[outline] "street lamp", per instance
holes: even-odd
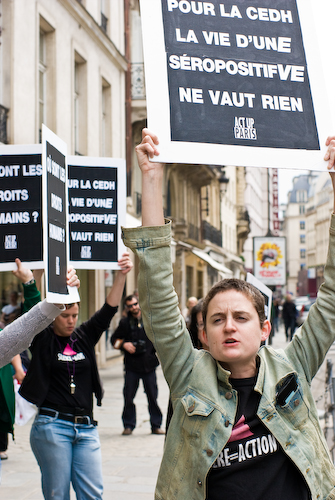
[[[225,167],[219,167],[219,171],[220,175],[218,179],[218,181],[220,184],[220,191],[222,195],[225,195],[228,187],[229,179],[226,175],[225,171]]]

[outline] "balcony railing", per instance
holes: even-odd
[[[142,100],[146,98],[145,88],[144,67],[144,63],[131,63],[131,96],[133,100]]]
[[[222,245],[222,232],[214,227],[206,221],[202,221],[202,236],[204,240],[207,240],[221,247]]]
[[[4,144],[8,144],[7,127],[7,120],[9,109],[1,105],[0,106],[0,142]]]

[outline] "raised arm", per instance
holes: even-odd
[[[33,272],[29,269],[24,267],[20,259],[16,257],[15,262],[17,266],[17,269],[12,271],[15,276],[20,280],[23,285],[24,297],[23,309],[23,313],[27,312],[30,309],[41,300],[41,296],[38,287],[40,283],[44,270],[37,270]],[[74,268],[70,266],[68,270],[67,277],[67,285],[70,286],[80,287],[80,281],[78,277]]]
[[[188,382],[196,353],[201,352],[194,350],[183,318],[180,312],[178,298],[173,286],[173,273],[171,259],[171,224],[165,224],[163,210],[163,199],[162,194],[164,166],[158,163],[150,162],[148,158],[158,157],[158,138],[147,129],[142,131],[142,141],[136,148],[138,163],[142,173],[142,227],[133,229],[123,228],[123,236],[125,244],[135,252],[139,259],[139,276],[138,280],[140,301],[145,331],[149,339],[154,343],[173,397],[184,390]]]
[[[0,367],[10,363],[13,357],[28,348],[33,338],[50,324],[63,310],[63,305],[61,308],[45,301],[44,301],[37,304],[27,312],[5,327],[0,333]]]
[[[17,269],[12,271],[15,276],[20,280],[23,286],[24,301],[22,311],[24,313],[30,309],[36,304],[41,301],[41,296],[39,290],[38,290],[36,281],[32,271],[29,269],[23,266],[21,261],[18,257],[15,261]]]
[[[35,282],[32,271],[22,266],[20,259],[16,259],[17,269],[12,272],[23,284],[25,300],[24,307],[27,312],[11,323],[2,330],[0,334],[0,367],[10,363],[13,357],[28,348],[34,337],[48,326],[62,311],[65,306],[47,303],[46,301],[40,302],[41,298]],[[70,267],[67,277],[67,282],[69,286],[80,287],[80,282],[74,269]]]
[[[122,256],[118,263],[121,268],[117,273],[112,287],[106,298],[106,302],[113,307],[117,307],[121,301],[127,273],[134,267],[127,251]]]
[[[331,217],[328,252],[324,275],[325,279],[318,292],[316,303],[311,308],[307,318],[303,325],[297,330],[292,340],[286,349],[288,355],[297,358],[301,362],[301,366],[306,367],[306,374],[308,381],[312,380],[324,359],[325,355],[335,339],[335,332],[334,328],[335,316],[334,302],[335,280],[335,176],[335,172],[331,170],[330,174],[333,186],[334,194],[334,211]],[[327,138],[326,144],[328,149],[324,159],[328,162],[327,168],[330,170],[334,168],[335,164],[335,136]]]
[[[333,171],[330,171],[331,180],[332,180],[334,199],[334,206],[333,211],[335,214],[335,174],[334,170],[335,166],[335,136],[329,136],[326,141],[326,145],[328,146],[328,149],[326,154],[324,160],[328,162],[327,169]]]
[[[160,155],[157,146],[159,143],[157,136],[145,128],[142,131],[142,142],[135,148],[140,169],[142,173],[142,226],[160,226],[164,224],[163,204],[162,193],[163,177],[164,165],[159,163],[150,162],[148,157],[153,158]]]

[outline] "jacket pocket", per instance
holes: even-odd
[[[305,424],[309,417],[309,407],[304,399],[301,385],[297,379],[297,386],[293,392],[289,396],[286,403],[281,405],[276,400],[276,405],[280,414],[281,414],[283,418],[287,420],[297,429],[301,428]]]
[[[335,487],[334,487],[327,496],[326,499],[327,500],[335,500]]]
[[[185,413],[185,417],[183,420],[183,431],[187,433],[189,436],[198,437],[201,426],[204,425],[204,421],[212,414],[214,410],[214,406],[207,400],[203,399],[198,395],[197,395],[192,392],[187,392],[181,401],[184,408]]]

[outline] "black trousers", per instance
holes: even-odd
[[[8,434],[4,432],[0,432],[0,452],[5,452],[7,450],[8,446]]]
[[[157,403],[158,391],[156,375],[156,371],[154,369],[148,373],[139,373],[126,370],[125,373],[125,380],[123,392],[124,398],[124,407],[122,417],[124,428],[129,428],[134,429],[136,426],[136,408],[133,401],[137,392],[139,386],[139,382],[142,378],[144,388],[148,401],[148,408],[150,416],[151,429],[160,428],[162,423],[162,413]]]

